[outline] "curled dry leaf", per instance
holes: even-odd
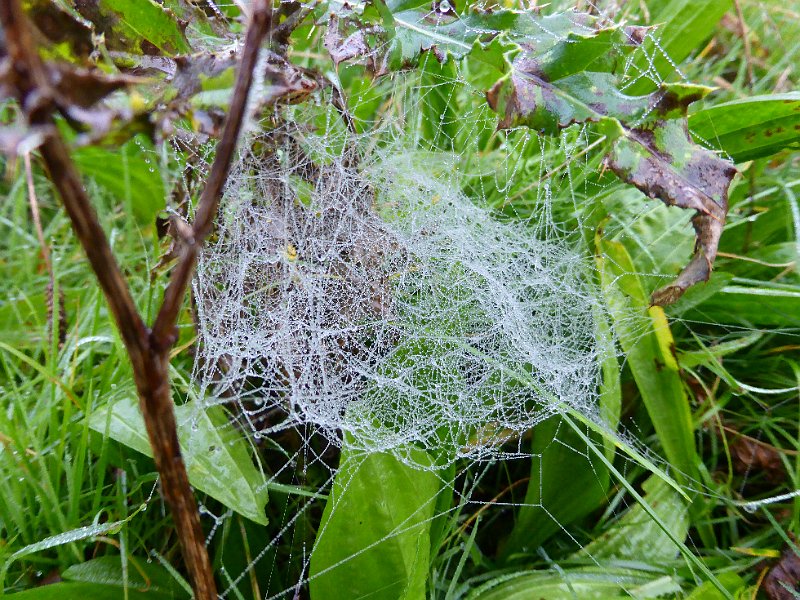
[[[749,437],[739,435],[731,442],[729,446],[733,467],[736,473],[744,475],[754,476],[762,473],[766,481],[773,485],[777,485],[786,482],[787,475],[778,450],[772,446]]]
[[[689,136],[685,122],[671,121],[658,121],[650,128],[628,130],[616,143],[607,160],[609,167],[622,179],[634,185],[651,198],[658,198],[668,205],[698,211],[692,221],[696,234],[695,255],[674,281],[652,293],[651,302],[655,305],[666,305],[675,302],[692,285],[709,279],[728,209],[727,195],[730,182],[736,171],[732,164],[720,159],[717,155],[694,144]]]
[[[336,66],[345,61],[368,54],[370,50],[366,40],[365,32],[360,28],[345,37],[340,33],[339,22],[339,17],[335,14],[331,14],[328,25],[324,41],[324,45]]]
[[[57,92],[58,96],[56,100],[62,110],[74,105],[84,109],[89,108],[113,92],[126,87],[142,83],[147,80],[132,75],[120,74],[108,74],[98,69],[90,69],[72,66],[65,63],[48,63],[46,66],[51,84]]]
[[[43,89],[27,96],[23,101],[42,106],[50,102],[76,129],[89,131],[91,137],[98,138],[107,134],[115,124],[132,120],[134,116],[130,110],[123,108],[109,108],[100,102],[115,91],[147,81],[138,77],[124,74],[109,74],[95,68],[86,68],[63,62],[48,62],[43,65]],[[0,54],[0,98],[13,96],[12,91],[19,87],[19,78],[26,76],[14,69],[10,58]],[[3,144],[6,148],[10,145],[19,146],[23,139],[13,135],[6,135]],[[30,143],[25,146],[31,148]]]
[[[800,591],[800,555],[792,548],[788,548],[783,551],[780,559],[770,570],[764,579],[763,588],[766,595],[769,600],[795,600],[798,596],[798,591]]]

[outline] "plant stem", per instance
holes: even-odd
[[[46,131],[40,152],[70,220],[106,298],[131,361],[142,411],[163,493],[174,519],[185,563],[191,578],[196,600],[213,600],[218,597],[195,500],[180,451],[169,378],[169,351],[177,339],[176,322],[201,245],[212,226],[243,120],[260,46],[271,27],[272,5],[268,0],[257,0],[254,4],[229,114],[207,184],[202,193],[190,239],[184,241],[182,254],[174,271],[152,331],[144,323],[69,154],[69,149],[57,130],[53,118],[56,102],[55,92],[35,46],[19,0],[1,0],[0,19],[4,28],[8,70],[6,83],[13,92],[30,126]]]

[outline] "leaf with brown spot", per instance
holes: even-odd
[[[129,86],[144,83],[146,79],[124,74],[108,74],[98,69],[87,69],[73,66],[63,63],[50,63],[46,65],[51,83],[58,93],[57,101],[61,107],[76,105],[81,108],[89,108],[113,92]]]
[[[716,105],[693,113],[689,118],[690,129],[699,139],[723,150],[737,163],[770,156],[786,148],[795,149],[800,148],[800,91],[781,94],[772,94],[736,100]]]

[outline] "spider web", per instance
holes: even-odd
[[[278,598],[325,597],[325,579],[376,551],[385,552],[391,540],[443,523],[462,533],[481,519],[498,524],[510,509],[535,508],[580,551],[584,543],[564,526],[542,487],[549,449],[558,446],[595,468],[597,449],[608,452],[596,434],[628,448],[629,456],[616,456],[624,471],[662,462],[632,436],[618,431],[618,416],[603,405],[603,367],[618,354],[586,241],[596,225],[597,199],[618,194],[621,206],[607,225],[609,234],[637,241],[636,224],[668,209],[643,205],[640,194],[593,176],[602,168],[592,151],[599,137],[586,127],[572,126],[550,140],[524,129],[495,132],[497,118],[457,62],[448,72],[427,52],[419,70],[348,87],[360,90],[341,100],[338,88],[360,76],[357,69],[342,66],[315,103],[283,108],[275,115],[251,123],[230,176],[214,236],[201,255],[194,287],[199,337],[195,374],[202,406],[225,405],[236,427],[254,440],[270,490],[305,490],[283,495],[270,512],[272,537],[234,567],[223,563],[221,573],[228,583],[221,597],[242,597],[243,593]],[[352,511],[348,504],[376,460],[400,463],[423,482],[417,504],[388,525],[385,533],[334,563],[315,568],[314,553],[323,553],[327,527],[336,536],[335,513]],[[460,537],[450,535],[432,550],[429,585],[403,593],[460,598],[481,585],[481,577],[461,581],[464,558],[454,550]],[[527,471],[530,461],[540,462],[538,502],[524,505],[521,492],[487,496],[500,470]],[[657,242],[672,245],[668,257],[684,262],[693,245],[687,215],[675,214]],[[602,468],[594,473],[614,512],[627,508],[622,496],[613,501]],[[657,287],[669,271],[654,259],[651,271],[636,274]],[[629,61],[629,85],[644,78],[660,83],[655,67],[641,72]],[[638,52],[661,53],[655,30]],[[209,541],[232,516],[205,513],[216,522]],[[645,582],[619,576],[619,587],[632,591]],[[551,437],[531,444],[531,429]],[[449,490],[453,501],[440,504],[441,490]],[[600,555],[587,548],[588,560],[599,565]],[[674,593],[680,587],[671,579],[665,589]],[[457,102],[458,114],[441,108]],[[698,481],[686,486],[706,494]]]

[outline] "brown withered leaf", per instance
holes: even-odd
[[[89,108],[113,92],[129,86],[144,83],[146,79],[124,74],[108,74],[98,69],[90,69],[74,66],[64,63],[47,63],[46,66],[51,84],[55,89],[58,95],[57,101],[60,107],[65,107],[74,105],[85,109]]]
[[[800,591],[800,556],[792,548],[788,548],[783,551],[780,559],[769,571],[764,580],[762,589],[769,600],[796,600]]]
[[[358,29],[345,37],[341,34],[339,24],[339,17],[332,13],[330,17],[324,41],[324,46],[328,51],[336,67],[342,62],[368,54],[370,51],[363,29]]]
[[[27,0],[25,10],[34,27],[34,34],[40,46],[55,45],[62,45],[67,47],[75,58],[85,61],[95,49],[93,36],[94,32],[93,25],[79,14],[75,9],[70,7],[68,3],[61,3],[50,0]]]
[[[785,482],[787,478],[786,472],[778,450],[772,446],[746,436],[739,435],[729,445],[733,469],[738,474],[753,476],[757,474],[762,474],[767,482],[777,485]]]
[[[109,74],[95,68],[86,68],[63,62],[46,62],[43,66],[48,85],[46,96],[67,120],[73,128],[94,138],[103,137],[112,128],[136,118],[132,111],[122,108],[110,108],[102,102],[107,96],[118,90],[148,81],[128,74]],[[19,72],[12,69],[8,58],[0,58],[0,97],[12,97],[18,85]],[[16,138],[13,132],[7,132],[3,142],[3,147],[20,146],[23,140]]]
[[[115,91],[149,81],[147,79],[125,74],[108,74],[98,69],[88,69],[63,63],[46,63],[45,67],[53,93],[55,103],[59,111],[76,130],[82,132],[79,143],[84,143],[105,138],[113,131],[130,131],[122,137],[122,142],[133,134],[143,131],[141,124],[149,120],[129,109],[122,107],[112,108],[102,101]]]
[[[628,130],[616,143],[607,160],[609,167],[622,179],[634,185],[649,197],[659,199],[668,205],[697,211],[692,221],[696,234],[695,254],[691,260],[674,281],[652,293],[651,302],[655,305],[666,305],[675,302],[692,285],[709,279],[728,210],[728,188],[736,170],[730,162],[720,159],[717,155],[694,144],[690,137],[684,120],[657,121],[646,128]]]

